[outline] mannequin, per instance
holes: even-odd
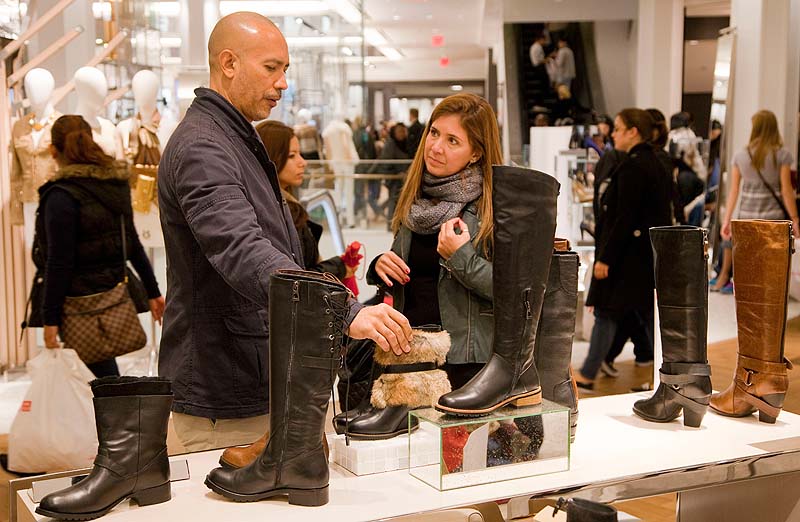
[[[297,123],[294,127],[294,131],[300,143],[300,152],[304,159],[309,160],[320,160],[320,137],[316,127],[310,123],[312,114],[310,110],[306,109],[300,109],[297,114]]]
[[[354,180],[352,176],[355,170],[355,165],[359,162],[359,157],[353,141],[353,133],[351,128],[344,120],[342,115],[338,114],[324,130],[322,134],[324,145],[325,158],[330,161],[335,175],[344,177],[336,181],[334,185],[337,197],[337,204],[345,209],[346,226],[351,227],[355,225],[354,204]]]
[[[51,100],[55,83],[52,74],[45,69],[35,68],[28,72],[23,81],[24,89],[30,103],[30,111],[20,119],[14,122],[12,128],[11,216],[12,224],[20,225],[26,222],[30,223],[32,239],[34,216],[38,200],[38,188],[47,181],[57,171],[57,165],[49,152],[50,138],[50,131],[52,124],[61,114],[54,109]],[[28,213],[28,219],[23,218]]]
[[[149,70],[141,70],[135,74],[132,80],[131,87],[137,112],[135,116],[121,121],[117,126],[116,130],[117,150],[121,152],[123,157],[127,159],[130,153],[129,149],[131,132],[138,120],[139,125],[143,125],[155,129],[159,144],[159,149],[163,150],[169,137],[175,128],[176,124],[168,114],[163,114],[157,110],[157,100],[160,88],[160,83],[157,75]]]
[[[74,113],[83,117],[92,128],[94,141],[109,155],[113,157],[119,157],[116,147],[115,134],[115,127],[112,122],[102,116],[104,109],[105,99],[108,93],[108,86],[104,74],[98,69],[94,67],[82,67],[74,74],[75,91],[78,97],[78,104]]]

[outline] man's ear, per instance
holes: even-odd
[[[233,51],[229,49],[223,49],[218,56],[218,61],[221,72],[229,79],[233,77],[239,67],[239,59]]]

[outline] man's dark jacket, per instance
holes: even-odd
[[[167,293],[158,374],[172,379],[175,398],[173,408],[175,412],[216,419],[258,416],[268,412],[268,291],[270,274],[279,269],[296,269],[303,264],[301,247],[287,205],[280,192],[276,170],[253,126],[234,106],[213,90],[202,88],[195,90],[197,96],[168,142],[159,165],[158,190],[161,223],[164,233],[167,258]],[[347,326],[360,308],[351,305]]]

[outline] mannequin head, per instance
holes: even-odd
[[[159,86],[159,80],[156,74],[149,70],[141,70],[134,75],[131,83],[135,104],[142,116],[149,118],[156,109]]]
[[[310,109],[303,108],[298,111],[296,117],[298,126],[299,125],[307,124],[311,119],[312,115]]]
[[[31,112],[37,115],[44,115],[45,109],[50,103],[55,84],[52,74],[47,70],[40,68],[34,68],[25,75],[24,82],[24,88],[31,105]]]
[[[108,87],[106,79],[103,73],[98,69],[94,67],[82,67],[76,71],[74,76],[75,90],[78,97],[78,105],[75,112],[80,115],[94,128],[98,127],[97,117],[101,115],[106,97],[108,92]]]

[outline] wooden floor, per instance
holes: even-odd
[[[583,397],[590,397],[628,393],[632,387],[637,386],[652,379],[652,368],[641,368],[634,365],[633,361],[616,364],[621,373],[618,378],[598,377],[593,391],[581,391]],[[671,494],[615,504],[618,508],[649,522],[675,522],[676,494]],[[736,339],[708,345],[708,356],[712,369],[712,381],[714,389],[722,390],[731,382],[736,362]],[[794,413],[800,413],[800,318],[796,318],[788,323],[785,347],[785,353],[798,370],[789,373],[791,393],[786,397],[784,409]],[[8,521],[8,481],[17,477],[0,469],[0,522]],[[5,453],[7,449],[7,435],[3,433],[0,437],[0,453]]]

